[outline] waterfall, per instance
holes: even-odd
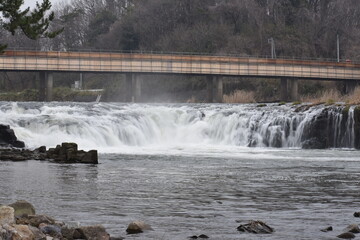
[[[42,145],[53,147],[58,143],[67,141],[76,142],[84,149],[99,149],[115,151],[121,151],[128,148],[166,148],[207,147],[259,147],[286,148],[354,148],[356,135],[354,115],[355,107],[336,106],[332,107],[321,106],[307,107],[302,110],[290,105],[269,104],[265,107],[258,107],[252,104],[236,105],[219,104],[177,105],[151,105],[100,103],[17,103],[1,102],[0,107],[0,113],[3,124],[11,125],[19,139],[24,141],[31,148]]]

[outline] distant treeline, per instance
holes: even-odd
[[[360,5],[358,0],[175,0],[74,0],[62,2],[53,7],[56,17],[51,28],[56,29],[64,27],[64,32],[54,39],[42,39],[34,42],[19,33],[14,37],[0,28],[0,41],[9,43],[9,47],[37,48],[47,50],[96,49],[130,51],[138,51],[193,52],[217,54],[232,54],[258,56],[269,56],[271,52],[269,39],[274,38],[277,57],[335,59],[337,55],[337,36],[340,44],[340,56],[341,60],[360,61]],[[187,86],[189,91],[193,85],[204,85],[200,83],[192,83]],[[243,86],[247,89],[255,86]],[[177,89],[174,85],[169,90]]]

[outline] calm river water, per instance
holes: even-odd
[[[190,236],[204,234],[213,239],[335,239],[347,225],[358,222],[352,215],[355,211],[359,211],[360,195],[360,160],[358,151],[344,150],[312,150],[249,148],[239,148],[229,150],[209,149],[209,153],[173,154],[130,155],[118,154],[100,154],[100,165],[63,165],[51,163],[31,161],[18,163],[8,162],[0,162],[0,203],[7,204],[20,199],[25,199],[34,204],[38,213],[43,213],[64,221],[79,221],[82,225],[103,224],[112,235],[126,237],[126,239],[186,239]],[[236,228],[239,224],[252,220],[263,220],[277,231],[271,235],[253,235],[237,232]],[[142,220],[150,224],[155,230],[138,235],[127,236],[125,231],[128,224],[134,220]],[[331,225],[335,228],[333,232],[324,233],[319,230]]]

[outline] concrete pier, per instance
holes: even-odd
[[[348,81],[344,81],[343,86],[344,86],[343,89],[343,94],[351,94],[355,89],[357,85],[357,82],[356,81],[346,80]]]
[[[134,102],[141,102],[141,90],[142,80],[140,75],[139,74],[135,74],[133,80],[134,81],[133,85],[134,89],[133,88],[134,93],[133,94],[134,98]]]
[[[280,93],[280,100],[285,102],[288,101],[289,96],[288,95],[288,82],[287,78],[281,78]]]
[[[125,102],[132,102],[133,100],[132,98],[133,94],[133,90],[131,89],[133,89],[132,85],[133,87],[132,81],[133,83],[133,74],[128,73],[125,75],[126,87],[126,91]]]
[[[215,77],[216,85],[216,102],[221,103],[223,102],[223,79],[220,77]]]
[[[206,76],[207,92],[207,102],[211,103],[214,102],[214,77],[212,76]]]
[[[49,102],[52,101],[53,97],[53,73],[51,72],[47,72],[41,71],[43,72],[39,72],[39,101],[45,101]]]
[[[298,89],[298,79],[294,79],[296,78],[290,80],[290,101],[297,101],[299,100]]]

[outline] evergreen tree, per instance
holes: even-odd
[[[15,34],[16,30],[20,29],[29,39],[35,40],[42,37],[53,38],[62,32],[63,29],[57,30],[52,32],[48,31],[49,24],[54,18],[54,12],[51,12],[48,16],[46,11],[50,10],[51,6],[50,0],[44,0],[40,5],[37,1],[35,10],[30,11],[29,7],[24,10],[20,10],[24,3],[24,0],[0,0],[0,13],[3,16],[4,20],[2,24],[2,27],[13,35]],[[0,53],[8,46],[0,44]]]

